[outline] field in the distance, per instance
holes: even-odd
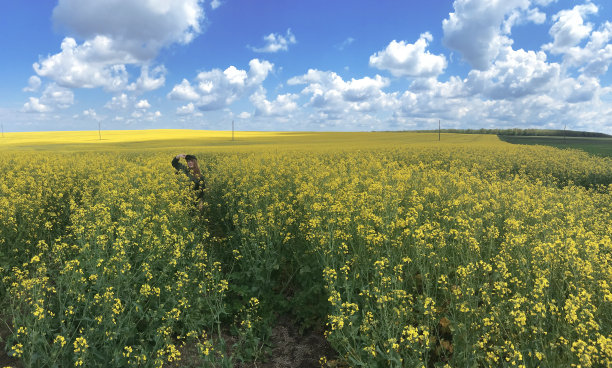
[[[550,147],[508,144],[494,135],[452,134],[420,133],[268,133],[230,132],[161,130],[157,131],[103,131],[101,141],[97,132],[9,133],[0,139],[0,350],[0,366],[31,367],[95,366],[184,367],[290,367],[297,366],[352,367],[570,367],[612,366],[612,158]],[[200,205],[185,174],[176,174],[169,161],[178,153],[196,154],[208,187]]]
[[[543,145],[550,146],[562,149],[579,149],[594,155],[612,157],[612,138],[578,137],[546,136],[500,136],[500,139],[508,143],[528,145]]]
[[[104,131],[76,131],[5,133],[4,138],[0,138],[0,150],[65,151],[103,151],[134,150],[153,151],[157,149],[167,149],[228,150],[252,147],[256,149],[285,147],[306,148],[314,146],[325,147],[361,146],[366,145],[417,144],[438,141],[438,133],[392,133],[382,132],[376,133],[358,132],[354,133],[306,132],[235,132],[232,140],[232,131],[178,130],[166,129],[168,130],[126,130]],[[497,142],[497,137],[484,135],[443,134],[444,142],[452,144],[475,142]]]

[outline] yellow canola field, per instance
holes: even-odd
[[[4,137],[0,139],[0,149],[7,150],[13,149],[70,151],[75,150],[102,150],[135,149],[141,148],[150,149],[160,147],[187,146],[191,145],[198,146],[225,144],[232,139],[232,131],[213,131],[166,129],[158,130],[130,130],[98,131],[67,131],[43,132],[5,133]],[[246,140],[279,137],[281,133],[271,132],[239,132],[240,137]]]
[[[162,129],[160,130],[133,130],[97,131],[73,131],[6,133],[0,140],[0,151],[15,150],[57,151],[61,152],[86,151],[149,150],[172,148],[189,148],[199,150],[234,150],[270,148],[277,148],[281,146],[288,149],[306,147],[310,149],[314,147],[351,148],[367,145],[418,144],[438,142],[438,133],[398,133],[376,132],[372,133],[358,132],[345,133],[315,132],[235,132],[233,141],[231,131],[219,131],[172,129]],[[486,135],[443,134],[444,140],[443,144],[451,144],[477,142],[499,142],[496,136]]]
[[[241,131],[231,143],[231,132],[180,140],[184,132],[162,135],[149,131],[149,139],[117,138],[102,149],[94,143],[71,141],[73,145],[57,145],[58,138],[39,141],[40,147],[25,138],[0,154],[0,310],[8,326],[6,346],[9,355],[27,367],[78,366],[233,366],[244,360],[259,362],[266,357],[265,344],[278,316],[289,316],[304,328],[321,329],[336,354],[320,357],[322,366],[413,367],[519,366],[530,367],[611,367],[612,363],[612,159],[546,147],[509,145],[492,136],[443,134],[440,143],[436,134],[398,133],[281,133],[248,137]],[[204,208],[200,210],[189,180],[170,166],[171,157],[184,150],[197,155],[207,183]]]

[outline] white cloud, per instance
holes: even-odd
[[[518,7],[513,9],[508,13],[506,15],[504,20],[501,25],[501,33],[504,35],[510,35],[511,31],[514,26],[519,25],[529,22],[537,24],[543,24],[546,20],[546,14],[542,12],[537,8]],[[508,38],[509,42],[511,40]]]
[[[179,115],[189,115],[194,113],[195,111],[195,107],[193,103],[191,102],[186,105],[182,106],[181,106],[176,109],[176,114]]]
[[[257,52],[270,53],[274,53],[280,51],[287,51],[290,44],[294,44],[297,42],[295,37],[291,31],[291,29],[288,29],[285,36],[276,33],[272,33],[268,35],[263,37],[265,44],[264,46],[259,48],[255,47],[250,47],[253,51]]]
[[[40,78],[38,76],[32,75],[28,80],[28,86],[24,88],[23,89],[24,92],[37,92],[40,87],[42,83]]]
[[[553,38],[553,42],[543,45],[542,49],[552,53],[563,55],[563,66],[567,68],[575,68],[586,77],[596,77],[606,73],[612,60],[612,27],[612,23],[607,21],[594,31],[594,25],[584,21],[588,16],[597,13],[599,9],[595,4],[589,2],[584,4],[575,6],[571,9],[562,10],[553,16],[554,23],[549,32]],[[588,38],[586,45],[580,46]]]
[[[141,99],[143,100],[139,100],[135,105],[135,108],[140,109],[147,109],[151,107],[150,103],[145,99]]]
[[[571,65],[583,65],[581,72],[588,76],[598,76],[606,73],[612,60],[612,44],[609,43],[612,38],[612,23],[606,22],[599,31],[593,32],[587,45],[583,48],[572,48],[567,54],[565,60]]]
[[[570,10],[563,10],[553,16],[554,23],[549,32],[553,38],[553,42],[543,46],[543,48],[557,54],[566,52],[570,48],[577,45],[580,41],[589,36],[593,28],[591,23],[584,23],[584,18],[590,14],[596,14],[598,10],[597,6],[591,3],[576,6]]]
[[[307,86],[302,90],[302,94],[311,95],[308,106],[318,109],[328,114],[337,115],[350,112],[363,112],[380,110],[384,108],[392,108],[396,103],[395,94],[388,94],[382,91],[383,88],[389,85],[389,80],[378,75],[374,78],[366,77],[349,81],[344,81],[340,76],[333,72],[326,72],[313,69],[310,69],[307,74],[289,79],[287,83],[290,85],[306,84]]]
[[[443,28],[444,34],[443,43],[449,48],[460,52],[465,60],[474,68],[480,70],[486,70],[502,48],[513,43],[507,36],[512,25],[518,22],[521,14],[528,11],[530,4],[530,0],[509,0],[501,1],[479,0],[455,0],[453,5],[455,11],[449,14],[449,18],[443,20]],[[502,24],[504,28],[502,33]]]
[[[192,84],[186,78],[179,84],[174,86],[172,90],[168,95],[168,98],[176,100],[184,100],[193,102],[196,107],[204,111],[221,109],[228,106],[238,99],[258,88],[268,75],[273,69],[273,64],[267,61],[261,61],[257,59],[252,59],[249,63],[249,71],[239,69],[234,66],[230,66],[224,70],[216,69],[199,73]]]
[[[546,14],[542,12],[538,9],[537,8],[533,8],[528,10],[527,15],[527,20],[536,24],[541,24],[545,23],[546,19]]]
[[[612,44],[609,43],[612,39],[612,23],[606,22],[597,31],[593,31],[590,35],[587,44],[583,47],[577,46],[567,47],[557,51],[563,52],[563,66],[579,68],[579,72],[587,76],[593,77],[602,75],[606,73],[612,60]]]
[[[274,101],[270,101],[266,99],[266,93],[265,89],[261,88],[250,96],[250,101],[256,107],[255,115],[268,116],[285,116],[297,110],[299,105],[295,102],[300,96],[291,93],[278,95]]]
[[[572,104],[593,101],[599,92],[600,88],[599,81],[595,78],[584,76],[580,76],[576,79],[572,78],[567,78],[561,81],[556,91],[560,98]]]
[[[187,100],[196,101],[200,96],[191,85],[187,79],[183,79],[181,83],[177,85],[175,85],[171,92],[168,95],[169,98],[179,100]]]
[[[212,0],[210,4],[211,7],[214,11],[216,9],[223,4],[220,0]]]
[[[163,114],[159,111],[151,112],[145,112],[141,110],[140,111],[136,110],[138,111],[134,111],[130,116],[132,116],[130,117],[137,120],[152,121],[158,120],[162,115]]]
[[[42,113],[52,111],[51,107],[43,104],[40,102],[39,98],[31,97],[30,97],[28,102],[25,103],[23,107],[23,111],[26,112]]]
[[[559,64],[546,62],[546,55],[543,51],[538,52],[519,50],[513,50],[510,46],[501,50],[498,58],[489,69],[485,71],[473,70],[469,72],[466,87],[473,93],[480,94],[487,98],[494,99],[512,99],[529,95],[548,92],[552,86],[559,80],[561,69]]]
[[[61,52],[43,58],[33,65],[38,76],[50,78],[62,86],[73,88],[92,88],[101,87],[110,91],[119,91],[125,89],[141,92],[157,89],[164,84],[165,69],[159,67],[152,69],[152,76],[149,77],[148,63],[157,56],[160,49],[175,43],[184,44],[188,43],[201,32],[200,24],[204,18],[204,13],[199,0],[177,0],[172,2],[129,0],[93,0],[85,2],[78,0],[60,0],[53,12],[53,20],[58,28],[64,28],[77,37],[84,40],[80,45],[74,37],[66,37],[61,44]],[[126,65],[142,65],[140,78],[129,86]]]
[[[104,116],[101,116],[97,114],[95,110],[90,108],[91,109],[84,110],[82,114],[84,118],[89,118],[98,122],[104,120]]]
[[[347,47],[354,43],[355,39],[352,37],[348,37],[341,43],[337,45],[336,46],[337,49],[341,51],[345,49]]]
[[[267,77],[269,73],[273,70],[274,64],[271,63],[265,60],[260,61],[259,59],[252,59],[249,63],[249,71],[248,76],[247,85],[258,85],[262,83]]]
[[[135,91],[139,93],[156,90],[161,87],[165,84],[165,78],[166,70],[163,65],[158,66],[149,71],[149,65],[145,65],[141,67],[141,73],[139,77],[136,82],[130,84],[126,89],[130,91]]]
[[[128,108],[128,96],[124,93],[120,94],[122,95],[117,96],[113,96],[111,100],[104,105],[105,108],[113,110],[124,109]]]
[[[71,90],[61,87],[54,83],[47,85],[40,98],[30,97],[28,102],[25,103],[23,107],[23,111],[28,112],[36,112],[40,113],[49,112],[55,110],[56,108],[63,109],[67,108],[74,104],[74,95]]]
[[[606,125],[612,117],[612,108],[606,107],[606,103],[602,101],[602,96],[610,91],[600,86],[597,78],[582,76],[577,78],[563,77],[560,71],[560,65],[555,63],[546,63],[544,55],[530,51],[506,49],[491,67],[488,76],[480,75],[481,71],[473,70],[465,81],[453,76],[446,82],[431,80],[413,84],[410,89],[400,96],[398,108],[394,110],[394,119],[400,122],[412,122],[421,127],[435,128],[431,122],[441,119],[445,127],[477,127],[502,128],[515,127],[532,128],[537,127],[562,128],[565,123],[570,127],[580,128],[591,131],[612,132]]]
[[[127,84],[128,75],[124,64],[137,62],[127,53],[113,50],[112,40],[104,36],[98,36],[91,41],[87,41],[79,46],[73,38],[65,38],[61,44],[62,52],[51,56],[33,65],[34,69],[39,76],[47,77],[55,81],[61,86],[75,88],[89,88],[102,87],[110,91],[117,91],[123,89]]]
[[[91,0],[84,2],[80,0],[60,0],[58,4],[53,11],[53,19],[55,24],[66,28],[82,39],[91,40],[103,34],[112,41],[114,51],[131,55],[135,59],[141,61],[152,60],[161,48],[174,43],[188,43],[201,32],[200,24],[204,18],[204,12],[200,0],[151,1],[131,0]]]
[[[97,116],[97,114],[94,109],[86,109],[88,110],[84,110],[83,113],[84,116],[89,116],[93,117]]]
[[[251,118],[251,114],[247,112],[242,112],[236,116],[240,119],[247,119]]]
[[[549,5],[549,4],[557,2],[559,0],[533,0],[533,1],[536,5],[545,6]]]
[[[64,88],[52,83],[46,87],[43,93],[41,98],[41,102],[45,104],[50,106],[54,106],[62,109],[70,106],[74,104],[74,94],[70,89]]]
[[[224,69],[223,74],[228,83],[232,85],[244,85],[247,78],[247,72],[244,70],[240,70],[238,69],[234,66],[230,66],[225,71]]]
[[[370,56],[369,62],[370,66],[389,71],[393,75],[399,77],[413,77],[417,78],[426,77],[433,77],[442,74],[447,65],[446,59],[444,55],[434,55],[427,51],[428,42],[432,42],[433,36],[428,32],[422,34],[418,40],[413,44],[409,44],[404,41],[397,42],[394,40],[382,51]]]

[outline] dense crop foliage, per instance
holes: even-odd
[[[290,146],[265,147],[255,150],[197,152],[209,185],[204,211],[198,212],[186,179],[171,172],[168,153],[81,153],[77,160],[69,154],[4,153],[0,155],[0,262],[3,317],[12,326],[6,349],[28,366],[172,366],[188,355],[198,364],[225,365],[265,358],[265,342],[278,314],[291,314],[305,329],[323,327],[327,340],[338,353],[335,362],[352,366],[543,366],[612,366],[612,160],[573,151],[508,145],[492,138],[469,144],[436,143],[390,145],[379,142],[295,149]]]

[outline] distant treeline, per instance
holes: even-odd
[[[508,129],[486,129],[441,129],[440,132],[445,133],[477,134],[490,134],[510,136],[556,136],[581,137],[612,138],[612,135],[602,133],[581,131],[565,130],[533,129],[520,129],[516,128]],[[438,130],[418,130],[415,132],[438,132]]]

